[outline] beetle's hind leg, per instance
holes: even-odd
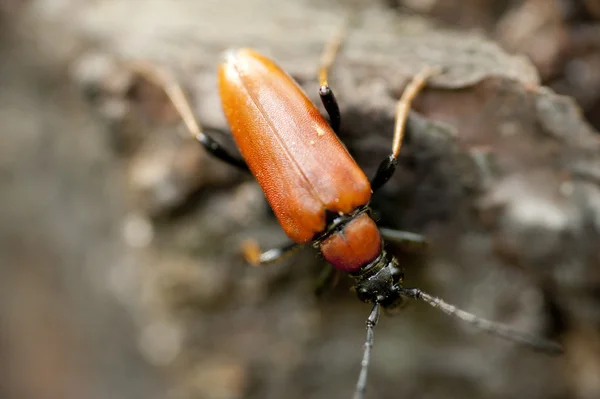
[[[157,86],[163,89],[176,110],[179,114],[184,122],[190,134],[203,145],[203,146],[210,154],[231,165],[240,169],[247,171],[249,170],[247,164],[241,159],[233,155],[216,141],[205,133],[193,112],[190,103],[185,94],[181,86],[171,74],[164,70],[154,65],[144,62],[132,62],[127,66],[137,74]]]
[[[380,188],[389,180],[394,173],[396,169],[403,139],[406,131],[406,125],[412,102],[426,85],[430,78],[443,72],[441,68],[426,67],[413,77],[406,88],[397,104],[393,139],[392,150],[390,155],[382,161],[375,175],[371,181],[371,186],[374,193]]]
[[[325,109],[328,113],[332,130],[338,135],[341,122],[341,116],[338,103],[332,90],[329,85],[328,80],[329,69],[331,68],[346,36],[348,27],[353,17],[349,17],[341,28],[327,43],[322,54],[318,73],[319,87],[319,95]]]

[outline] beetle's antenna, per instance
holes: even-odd
[[[456,317],[473,325],[487,332],[549,354],[556,355],[563,353],[563,347],[557,343],[532,335],[516,331],[503,324],[490,321],[476,316],[447,303],[441,299],[430,295],[416,288],[409,289],[405,288],[401,288],[400,294],[413,299],[421,300],[449,315]]]
[[[375,303],[366,323],[367,325],[367,333],[364,348],[363,358],[361,364],[361,369],[357,383],[355,393],[353,399],[363,399],[365,394],[366,388],[368,368],[370,363],[371,351],[373,345],[374,333],[374,329],[378,321],[380,312],[380,304]]]

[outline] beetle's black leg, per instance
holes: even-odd
[[[249,170],[247,164],[241,159],[233,155],[216,141],[204,133],[199,122],[196,118],[180,84],[167,72],[153,65],[146,63],[136,62],[138,63],[130,63],[130,68],[141,76],[145,78],[152,83],[163,89],[166,94],[181,117],[191,135],[200,142],[209,153],[227,163],[240,169],[247,171]]]
[[[399,246],[402,251],[408,253],[420,253],[425,251],[428,246],[428,242],[426,238],[420,234],[404,231],[380,227],[379,231],[382,237],[386,241],[391,242]]]
[[[339,271],[329,264],[327,264],[319,276],[315,289],[315,295],[320,297],[332,290],[337,284],[339,280],[340,275]]]
[[[419,72],[411,81],[406,88],[397,104],[395,125],[393,138],[392,153],[385,159],[381,163],[375,175],[371,181],[371,186],[374,193],[380,188],[389,180],[394,173],[398,163],[398,158],[406,128],[406,124],[412,101],[425,86],[427,82],[431,77],[440,73],[441,69],[428,67]]]
[[[272,249],[262,252],[257,242],[253,240],[247,240],[242,245],[242,249],[245,259],[251,264],[257,266],[261,266],[277,262],[281,260],[288,255],[292,254],[296,250],[303,246],[303,244],[291,243],[279,248]]]
[[[347,27],[351,20],[347,20],[343,26],[331,39],[326,45],[322,54],[318,75],[319,83],[319,95],[323,104],[323,105],[329,116],[331,129],[338,135],[341,122],[341,116],[338,103],[332,90],[329,86],[328,79],[328,74],[329,70],[333,64],[345,37]]]

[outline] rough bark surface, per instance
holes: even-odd
[[[367,397],[490,398],[594,398],[600,396],[600,316],[597,291],[600,285],[600,141],[573,100],[541,86],[537,69],[523,56],[511,55],[480,35],[440,27],[424,16],[408,16],[375,2],[328,4],[311,0],[129,1],[115,0],[54,2],[34,0],[3,7],[6,22],[1,57],[0,123],[4,132],[0,155],[2,261],[0,318],[7,321],[0,349],[1,361],[9,377],[0,387],[13,397],[85,397],[283,398],[346,398],[351,396],[359,369],[368,305],[358,302],[345,279],[326,298],[316,299],[312,290],[324,263],[308,248],[280,264],[261,269],[248,268],[238,253],[242,240],[255,238],[266,248],[287,242],[254,180],[209,157],[184,131],[164,94],[128,71],[126,62],[142,60],[163,65],[186,87],[202,125],[232,149],[217,93],[215,71],[223,49],[250,45],[275,58],[317,102],[316,70],[324,42],[337,30],[349,9],[361,9],[329,78],[342,108],[342,139],[369,176],[390,150],[395,104],[408,80],[427,64],[445,67],[415,102],[398,172],[372,203],[383,225],[424,233],[432,240],[427,257],[404,256],[407,286],[417,286],[481,316],[510,324],[517,329],[551,337],[565,344],[566,355],[554,359],[477,332],[418,302],[393,318],[383,317],[377,329]],[[34,377],[45,374],[44,386]],[[38,372],[24,367],[35,363]]]

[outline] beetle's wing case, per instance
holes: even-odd
[[[235,140],[243,156],[264,192],[274,212],[287,235],[297,243],[307,242],[326,228],[325,210],[344,213],[349,213],[370,200],[371,192],[369,181],[316,108],[293,79],[269,59],[249,49],[243,49],[228,52],[223,63],[219,66],[219,86],[224,112]]]

